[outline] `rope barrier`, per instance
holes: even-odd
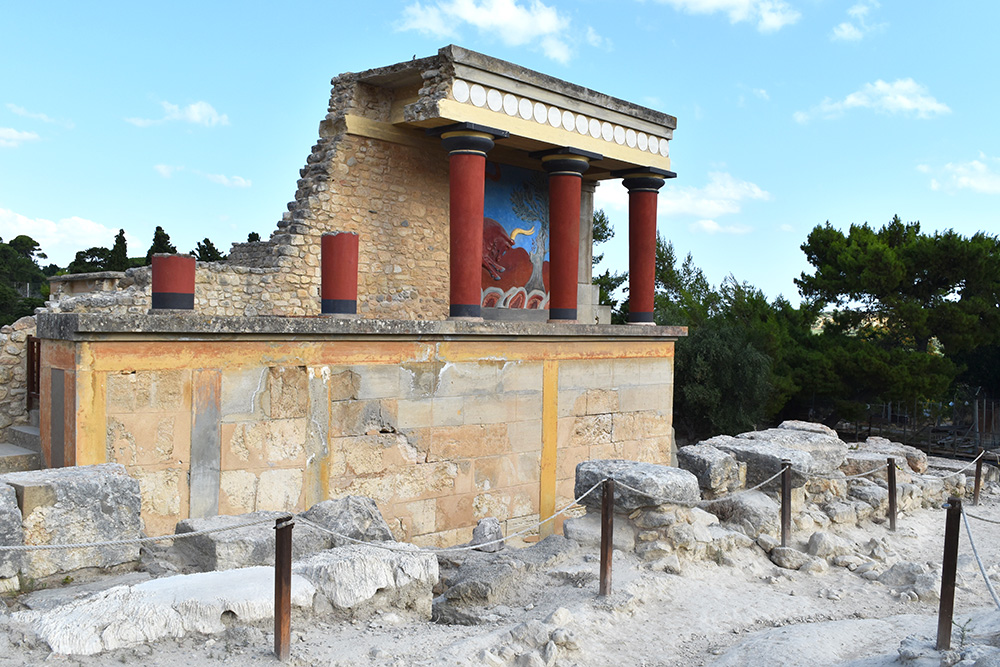
[[[972,550],[991,597],[1000,611],[1000,601],[989,577],[988,576],[975,544],[968,519],[963,506],[962,511],[962,515]]]
[[[113,546],[123,546],[135,544],[144,544],[172,540],[188,538],[254,526],[266,523],[275,523],[276,516],[265,519],[260,519],[239,524],[196,531],[153,537],[135,538],[97,542],[66,544],[32,545],[0,545],[0,552],[23,552],[108,547]],[[293,518],[289,514],[288,519]]]
[[[974,519],[988,523],[1000,525],[1000,521],[988,519],[983,517],[972,514],[968,514],[968,516]]]
[[[510,539],[531,533],[537,528],[563,514],[593,492],[599,486],[604,482],[606,478],[596,483],[580,496],[550,516],[522,530],[504,537],[482,543],[451,547],[435,548],[423,548],[433,553],[450,553],[475,550],[502,543]],[[380,542],[368,542],[343,535],[298,515],[297,520],[348,542],[393,552],[413,554],[413,550],[393,546]]]
[[[985,455],[986,451],[982,450],[978,456],[961,469],[955,472],[940,476],[940,479],[946,479],[950,477],[956,476],[963,473],[974,465]]]
[[[616,485],[665,504],[672,504],[687,507],[698,507],[723,501],[744,494],[757,490],[781,476],[782,471],[779,472],[753,487],[740,490],[719,498],[694,502],[675,500],[662,497],[632,487],[619,480],[615,480]]]

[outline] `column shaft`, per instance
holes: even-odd
[[[549,320],[575,321],[577,317],[577,290],[579,262],[580,206],[581,185],[582,181],[580,174],[553,173],[549,175],[550,214],[550,287]]]
[[[450,317],[481,317],[481,279],[486,155],[467,152],[451,152],[450,160]]]
[[[656,214],[658,193],[654,190],[632,190],[629,194],[629,323],[653,323],[655,283]]]

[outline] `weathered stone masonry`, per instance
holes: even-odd
[[[531,525],[572,499],[575,464],[586,459],[618,457],[667,464],[672,458],[673,345],[684,328],[588,325],[593,322],[588,254],[593,190],[598,180],[616,178],[669,179],[667,150],[674,118],[452,46],[433,57],[334,78],[330,106],[288,209],[268,241],[234,245],[228,262],[197,264],[194,310],[186,315],[150,311],[150,269],[135,269],[96,281],[97,292],[73,294],[73,278],[63,278],[37,323],[42,345],[41,438],[50,466],[119,462],[141,483],[143,519],[150,534],[171,532],[178,519],[270,509],[302,509],[325,498],[356,494],[374,497],[397,537],[422,543],[449,544],[468,539],[479,518],[496,516],[510,533]],[[539,155],[588,156],[580,197],[579,325],[572,321],[573,289],[566,289],[565,323],[447,320],[452,279],[449,150],[425,129],[453,127],[471,137],[493,136],[488,159],[507,170],[544,173]],[[319,318],[321,235],[333,231],[359,234],[358,315],[352,319]],[[561,258],[552,269],[571,281],[576,270]]]

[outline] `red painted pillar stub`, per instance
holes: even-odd
[[[357,313],[359,239],[358,234],[351,232],[324,233],[321,242],[321,314],[326,315],[352,315]]]
[[[154,254],[152,258],[152,297],[151,306],[153,310],[193,310],[194,306],[195,276],[196,260],[192,255],[169,254]]]

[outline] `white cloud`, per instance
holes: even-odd
[[[183,170],[183,166],[173,166],[161,164],[158,164],[153,167],[163,178],[169,178],[175,173]]]
[[[592,26],[588,26],[585,34],[585,38],[588,44],[596,48],[600,48],[607,51],[611,51],[613,48],[613,42],[608,38],[601,36]]]
[[[877,0],[864,0],[852,6],[846,11],[851,20],[840,23],[833,28],[830,38],[835,41],[859,41],[869,34],[883,30],[887,23],[870,23],[869,18],[873,10],[877,9],[881,6]]]
[[[816,117],[831,119],[842,116],[846,111],[854,109],[871,109],[878,113],[911,115],[923,119],[950,113],[951,109],[945,104],[937,100],[931,95],[926,87],[910,78],[905,78],[889,83],[880,79],[873,83],[865,83],[861,89],[846,96],[843,100],[835,101],[827,98],[807,112],[794,112],[793,117],[798,123],[805,123]]]
[[[686,215],[695,216],[702,219],[713,219],[726,214],[739,213],[743,201],[768,201],[772,196],[754,183],[738,179],[725,172],[710,172],[708,184],[701,188],[688,186],[674,187],[666,187],[660,191],[659,202],[659,212],[664,215],[675,216]]]
[[[12,128],[0,127],[0,147],[7,148],[14,148],[25,142],[39,140],[39,135],[33,132],[19,131]]]
[[[77,251],[96,246],[111,247],[118,230],[84,218],[73,216],[55,221],[39,218],[31,218],[0,207],[0,237],[8,241],[21,234],[28,235],[40,244],[41,250],[49,258],[43,262],[66,266],[73,260]]]
[[[404,31],[413,30],[436,37],[457,37],[457,28],[466,25],[474,27],[482,34],[498,37],[507,46],[539,45],[545,56],[564,64],[571,58],[569,20],[556,9],[545,4],[538,0],[522,3],[515,0],[437,0],[423,4],[418,1],[405,7],[397,29]]]
[[[795,230],[794,226],[786,223],[780,225],[779,228],[780,231],[788,233],[794,232]]]
[[[788,25],[796,23],[801,17],[800,12],[783,0],[659,0],[662,4],[667,4],[678,10],[693,14],[710,14],[720,12],[727,14],[731,23],[754,22],[761,33],[774,32]]]
[[[230,124],[227,114],[220,114],[207,102],[199,101],[183,107],[162,100],[161,105],[165,112],[164,117],[158,119],[126,118],[125,121],[138,127],[147,127],[171,121],[180,121],[210,127]]]
[[[770,99],[769,95],[765,89],[757,88],[752,90],[755,96],[768,102]]]
[[[242,188],[246,188],[251,187],[251,180],[238,176],[233,176],[231,177],[220,174],[201,174],[210,181],[227,187]]]
[[[715,234],[719,233],[728,234],[744,234],[753,230],[749,227],[740,224],[724,226],[720,225],[716,221],[707,219],[698,221],[689,225],[689,229],[693,232],[702,232],[710,234]]]
[[[978,158],[967,162],[953,163],[948,163],[938,172],[943,180],[931,179],[931,187],[934,191],[943,189],[947,191],[964,190],[970,190],[978,193],[995,195],[1000,193],[1000,158],[988,156],[981,152]],[[925,165],[919,165],[918,170],[924,173],[930,173],[930,168]]]
[[[70,121],[65,121],[54,119],[43,113],[38,113],[32,112],[20,106],[7,102],[6,106],[11,112],[19,116],[42,121],[46,123],[62,125],[68,129],[72,129],[75,125]]]

